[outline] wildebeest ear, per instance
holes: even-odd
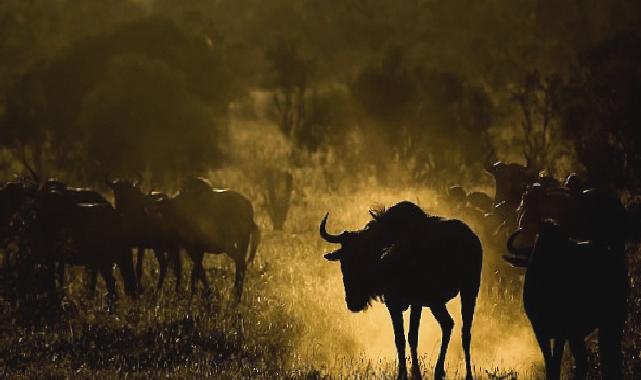
[[[326,260],[331,261],[338,261],[340,258],[341,255],[339,250],[333,252],[325,254],[324,257]]]
[[[520,255],[505,254],[507,255],[503,255],[503,259],[509,263],[514,267],[524,268],[528,267],[529,257]]]

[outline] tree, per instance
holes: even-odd
[[[550,151],[554,148],[553,140],[558,139],[558,121],[561,111],[563,99],[563,84],[561,78],[557,75],[541,76],[538,71],[532,71],[526,75],[524,81],[512,88],[512,100],[517,104],[521,114],[521,128],[523,135],[523,154],[528,162],[535,168],[553,170],[553,159],[557,157]]]
[[[372,63],[364,67],[357,76],[352,87],[352,93],[360,107],[361,124],[370,141],[369,145],[377,147],[372,150],[378,167],[379,174],[385,174],[385,166],[396,159],[401,160],[406,167],[411,167],[414,177],[425,179],[425,175],[448,171],[450,175],[460,172],[461,166],[481,162],[489,147],[488,130],[491,124],[491,100],[482,87],[472,85],[462,76],[446,71],[427,69],[420,65],[413,68],[408,64],[404,50],[399,47],[389,48],[380,63]]]
[[[312,61],[304,56],[297,41],[281,37],[276,40],[274,44],[267,49],[265,55],[271,66],[273,75],[270,83],[274,90],[273,100],[275,109],[279,119],[279,126],[282,133],[289,139],[294,139],[302,128],[305,115],[305,107],[307,92],[309,88],[312,71]]]
[[[79,120],[80,131],[85,135],[82,156],[87,158],[77,170],[87,170],[87,176],[96,173],[139,173],[147,170],[151,172],[154,180],[160,181],[201,172],[220,163],[223,157],[223,147],[225,140],[223,125],[217,124],[212,109],[200,98],[187,90],[183,73],[163,62],[136,55],[126,55],[112,58],[107,74],[85,98]]]
[[[594,185],[632,191],[637,191],[641,185],[641,106],[641,39],[637,33],[623,33],[581,53],[578,59],[579,63],[567,86],[567,103],[563,110],[561,127],[565,137],[571,141],[575,149],[578,160],[584,167],[589,179]]]
[[[110,32],[80,39],[54,60],[44,61],[32,67],[8,94],[6,112],[0,123],[5,133],[1,142],[18,152],[30,152],[36,163],[48,162],[50,171],[61,167],[83,177],[102,178],[105,173],[89,171],[124,169],[124,159],[116,154],[114,148],[124,149],[130,157],[131,170],[152,170],[159,177],[176,172],[177,168],[202,170],[204,164],[212,164],[221,157],[225,135],[224,128],[229,101],[242,92],[226,69],[222,52],[205,39],[183,32],[172,22],[163,18],[152,17],[125,24]],[[161,146],[160,138],[170,139],[171,146]],[[180,156],[160,156],[160,149]],[[125,137],[132,137],[127,143],[137,148],[125,149]],[[139,102],[142,112],[135,112]],[[125,136],[122,126],[129,128]],[[36,165],[38,171],[44,170],[41,165]],[[88,147],[98,149],[93,153]]]

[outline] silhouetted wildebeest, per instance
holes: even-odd
[[[417,351],[419,323],[423,307],[429,307],[442,329],[441,349],[435,369],[435,377],[439,379],[445,376],[444,364],[447,348],[454,323],[446,308],[446,303],[460,293],[462,309],[462,341],[465,354],[467,380],[472,378],[470,354],[471,329],[476,300],[479,289],[482,263],[482,248],[478,237],[461,221],[426,215],[422,209],[410,202],[405,201],[379,212],[372,212],[373,219],[361,231],[346,231],[338,235],[332,235],[326,231],[327,214],[320,224],[320,235],[326,242],[341,244],[341,248],[324,256],[328,261],[340,261],[348,310],[355,312],[364,311],[374,299],[380,299],[386,304],[392,320],[399,363],[399,378],[405,378],[407,374],[405,359],[405,341],[402,312],[411,306],[409,340],[414,373],[420,373]]]
[[[201,280],[206,290],[210,290],[202,264],[205,253],[225,253],[234,261],[236,270],[235,277],[235,288],[237,302],[241,299],[246,268],[254,259],[260,239],[260,231],[254,220],[254,214],[251,202],[240,193],[228,190],[215,190],[204,180],[197,178],[193,178],[184,182],[182,189],[179,193],[171,202],[171,208],[177,233],[182,247],[186,249],[194,263],[191,276],[191,291],[195,292],[197,278]]]
[[[70,187],[61,181],[55,178],[49,178],[42,186],[42,193],[55,192],[66,200],[69,205],[74,204],[99,204],[110,205],[107,199],[98,192],[89,188]],[[64,286],[64,278],[65,270],[64,255],[61,255],[57,263],[58,267],[58,271],[59,283],[61,287]]]
[[[104,202],[96,203],[77,203],[74,199],[75,192],[70,195],[65,189],[53,187],[40,189],[36,186],[22,183],[12,183],[1,191],[0,199],[3,231],[3,238],[15,239],[20,241],[22,268],[26,269],[19,276],[19,287],[28,288],[30,282],[28,267],[38,264],[45,265],[50,276],[49,285],[51,291],[55,290],[54,269],[58,264],[61,281],[64,277],[64,264],[81,265],[91,269],[90,290],[95,289],[96,276],[99,271],[106,282],[110,295],[115,296],[115,284],[112,271],[113,264],[117,264],[122,272],[127,294],[135,294],[135,282],[130,255],[124,254],[121,243],[121,229],[118,218],[110,204]]]
[[[494,206],[504,201],[511,210],[516,209],[521,199],[521,195],[528,185],[536,181],[538,172],[529,161],[526,166],[514,163],[506,163],[499,161],[492,164],[488,162],[485,166],[485,170],[493,176],[495,180],[495,189]]]
[[[95,290],[97,273],[100,273],[105,281],[110,296],[115,297],[115,281],[113,275],[113,265],[117,264],[122,275],[126,294],[134,295],[136,291],[136,282],[131,255],[125,241],[122,219],[111,205],[105,202],[89,203],[78,203],[67,193],[55,190],[42,191],[37,207],[36,216],[28,237],[33,241],[34,249],[42,257],[51,257],[60,264],[80,265],[90,269],[89,289],[92,294]]]
[[[493,201],[491,197],[487,194],[483,192],[478,191],[474,191],[467,194],[467,203],[469,207],[475,208],[485,213],[493,212]]]
[[[546,188],[535,183],[524,193],[518,211],[518,226],[521,231],[519,235],[519,245],[529,249],[532,245],[540,224],[545,220],[550,219],[556,221],[567,234],[573,238],[606,243],[615,254],[623,257],[628,228],[628,217],[625,209],[617,195],[611,192],[595,189],[586,190],[574,193],[562,188]]]
[[[53,178],[46,181],[43,186],[43,191],[56,191],[62,194],[72,202],[77,203],[100,203],[109,204],[108,200],[100,193],[90,188],[85,188],[71,187],[57,179]]]
[[[514,235],[508,240],[508,250],[513,254],[504,258],[515,266],[527,267],[523,292],[524,307],[544,357],[547,379],[559,379],[564,343],[568,340],[575,359],[576,370],[575,379],[585,379],[587,370],[587,359],[584,338],[595,329],[599,328],[599,345],[604,379],[622,379],[622,363],[621,341],[626,314],[628,287],[627,271],[624,257],[612,253],[606,244],[593,242],[580,243],[569,238],[560,226],[545,220],[541,225],[531,254],[513,248]],[[553,340],[553,349],[549,343]]]
[[[137,258],[136,272],[138,283],[138,288],[142,290],[142,272],[145,249],[152,249],[159,263],[160,270],[157,289],[162,289],[167,269],[168,261],[173,261],[176,280],[176,290],[180,290],[181,278],[181,266],[179,254],[180,243],[176,232],[176,228],[171,220],[172,216],[168,209],[171,199],[165,195],[157,193],[145,194],[140,190],[138,184],[125,180],[108,181],[108,186],[113,190],[116,210],[121,217],[127,243],[129,247],[137,249],[138,260]]]

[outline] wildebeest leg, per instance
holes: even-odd
[[[118,254],[116,259],[116,263],[119,269],[123,279],[124,290],[127,295],[132,297],[137,295],[138,289],[137,284],[138,284],[133,263],[133,258],[130,250],[125,248],[118,248]],[[111,264],[109,264],[109,268],[113,268]],[[111,269],[110,272],[113,277],[113,272]]]
[[[182,267],[180,257],[180,253],[179,249],[171,249],[167,254],[173,259],[174,263],[174,271],[176,283],[176,290],[177,294],[180,291],[181,287]]]
[[[159,276],[157,286],[158,291],[162,290],[163,285],[167,270],[167,262],[166,253],[164,249],[157,247],[154,249],[154,253],[158,261],[159,265]]]
[[[88,288],[89,298],[93,298],[95,297],[97,281],[97,269],[93,267],[92,267],[88,269],[88,284],[87,282]]]
[[[116,296],[115,281],[113,274],[113,268],[109,265],[105,265],[100,268],[100,272],[105,282],[108,292],[109,297],[113,300]]]
[[[204,252],[200,251],[190,251],[190,256],[192,257],[194,264],[192,269],[191,282],[191,290],[192,296],[195,292],[196,288],[196,282],[199,278],[203,284],[206,293],[210,293],[209,285],[204,271],[203,264]]]
[[[236,303],[240,303],[243,291],[244,281],[246,270],[246,263],[244,257],[237,255],[235,259],[234,258],[235,264],[235,299]]]
[[[619,323],[615,323],[612,325],[599,327],[599,349],[601,358],[602,376],[605,379],[609,379],[618,380],[623,378],[622,371],[623,361],[621,344],[623,329],[623,322]]]
[[[64,288],[65,272],[65,266],[64,262],[60,261],[58,263],[57,271],[59,286],[62,290]]]
[[[442,331],[442,341],[439,356],[435,368],[435,379],[439,380],[445,377],[444,363],[454,323],[444,303],[439,305],[429,306],[433,314],[440,326]]]
[[[137,286],[138,290],[142,292],[143,290],[142,282],[143,264],[144,260],[145,248],[141,247],[136,248],[137,253],[136,270]]]
[[[465,356],[466,368],[466,380],[470,380],[473,378],[471,362],[471,354],[470,350],[471,340],[471,330],[478,291],[478,285],[468,292],[469,291],[461,290],[461,303],[462,325],[462,344]]]
[[[584,338],[579,336],[580,337],[574,337],[569,340],[570,347],[574,357],[575,367],[575,379],[578,380],[586,379],[587,369],[587,354],[585,345]]]
[[[409,343],[411,351],[412,365],[412,372],[413,378],[418,380],[422,377],[419,362],[417,351],[418,341],[418,335],[421,316],[422,310],[422,305],[412,305],[411,307],[410,322],[408,338]]]
[[[546,380],[551,380],[554,378],[552,372],[552,349],[550,343],[550,339],[535,328],[534,327],[534,332],[541,351],[543,355],[546,375]]]
[[[403,318],[402,311],[400,308],[388,307],[388,308],[392,321],[395,339],[395,343],[397,351],[398,357],[398,379],[407,379],[407,372],[405,352],[406,347]]]
[[[552,343],[551,372],[553,376],[553,379],[560,379],[561,375],[561,365],[563,357],[565,343],[565,339],[553,339]]]

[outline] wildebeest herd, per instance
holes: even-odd
[[[576,174],[569,175],[563,185],[550,176],[541,176],[529,166],[497,162],[485,168],[496,179],[496,195],[494,200],[482,193],[466,193],[459,185],[449,188],[449,200],[458,204],[462,215],[486,225],[509,252],[503,258],[516,267],[526,267],[523,294],[524,307],[543,355],[547,379],[559,379],[564,343],[568,341],[575,360],[575,378],[585,380],[588,366],[584,338],[598,327],[602,375],[604,379],[622,379],[623,363],[621,342],[626,314],[628,279],[625,257],[625,246],[630,237],[631,218],[616,194],[604,189],[589,188]],[[414,376],[420,377],[417,352],[418,330],[422,307],[429,307],[442,329],[441,350],[435,366],[435,379],[445,377],[444,362],[453,322],[444,305],[459,293],[461,298],[462,334],[467,380],[472,378],[470,359],[470,331],[481,277],[482,249],[478,237],[465,223],[428,214],[413,203],[405,201],[378,212],[372,212],[372,220],[361,230],[332,235],[326,231],[327,214],[320,224],[320,235],[327,242],[341,245],[340,249],[324,256],[327,260],[340,262],[348,309],[354,312],[363,311],[374,298],[385,302],[391,316],[399,362],[398,378],[407,378],[402,311],[410,308],[409,342]]]
[[[235,300],[240,301],[247,267],[255,257],[261,234],[255,222],[251,202],[235,191],[214,189],[202,178],[192,178],[185,180],[179,193],[172,197],[157,192],[143,193],[137,182],[125,180],[107,181],[106,185],[113,191],[115,206],[95,190],[70,187],[53,178],[42,183],[35,176],[34,180],[18,180],[4,184],[0,189],[0,239],[7,252],[6,264],[18,274],[12,303],[24,300],[33,287],[33,276],[36,271],[42,272],[46,283],[44,287],[51,295],[63,287],[65,265],[79,265],[88,268],[90,294],[95,291],[97,275],[102,275],[111,300],[117,296],[113,268],[117,266],[122,276],[125,294],[133,296],[140,291],[143,259],[146,250],[153,250],[158,260],[160,268],[158,288],[162,287],[169,262],[173,262],[176,276],[176,286],[180,286],[181,269],[178,250],[184,249],[194,263],[191,275],[191,289],[194,293],[199,280],[208,293],[209,287],[202,265],[204,253],[226,253],[235,263]],[[133,249],[138,251],[137,269],[134,268]]]
[[[17,273],[13,304],[29,299],[34,275],[40,273],[49,292],[57,294],[64,284],[66,264],[87,267],[90,293],[95,292],[98,273],[104,279],[111,301],[117,296],[113,270],[116,265],[121,273],[125,293],[133,296],[142,290],[141,278],[145,252],[153,251],[159,264],[158,288],[162,289],[169,264],[173,264],[177,290],[181,285],[180,250],[185,250],[192,261],[191,290],[194,294],[199,280],[208,294],[209,286],[203,266],[204,253],[226,253],[235,264],[234,300],[240,302],[247,266],[254,260],[261,237],[251,202],[238,192],[214,189],[202,178],[188,178],[175,196],[142,191],[137,181],[108,179],[105,185],[113,192],[114,206],[96,190],[71,187],[55,179],[40,182],[34,175],[34,180],[16,180],[0,186],[0,241],[6,252],[5,264]],[[485,167],[497,182],[494,199],[481,192],[466,193],[460,185],[449,188],[450,201],[465,219],[482,223],[508,252],[503,258],[513,266],[526,268],[523,293],[524,307],[540,347],[548,379],[559,379],[564,343],[568,341],[575,360],[575,378],[585,378],[588,369],[584,337],[598,328],[602,375],[606,379],[622,379],[621,344],[628,292],[625,246],[630,237],[630,214],[614,192],[588,187],[577,175],[570,175],[563,184],[526,166],[499,162]],[[445,305],[459,294],[461,299],[462,337],[467,379],[473,378],[470,349],[472,323],[481,281],[483,250],[478,236],[465,222],[431,215],[412,202],[404,201],[371,213],[372,218],[362,230],[333,234],[327,231],[328,213],[320,222],[320,237],[341,248],[325,255],[326,260],[340,262],[348,310],[355,312],[364,311],[374,299],[384,302],[390,313],[398,356],[398,378],[407,378],[403,311],[410,309],[409,341],[413,376],[419,378],[418,333],[422,309],[428,306],[442,329],[441,349],[435,367],[435,379],[445,378],[445,358],[454,322]]]

